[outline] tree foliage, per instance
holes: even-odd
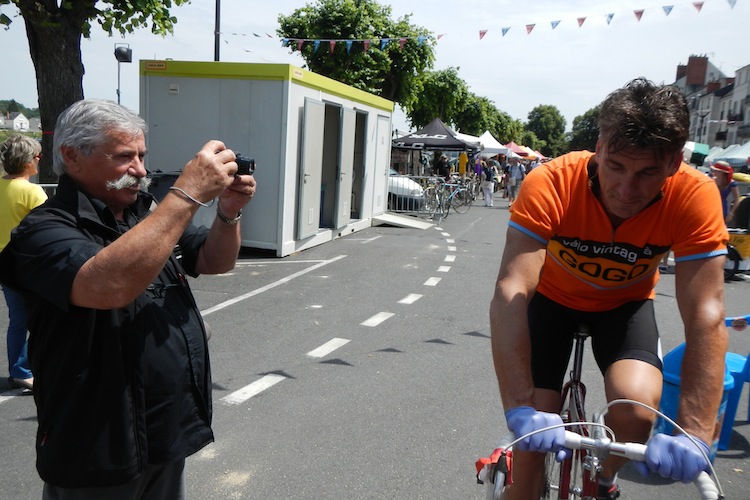
[[[547,156],[557,156],[565,150],[566,146],[565,130],[566,122],[564,118],[556,106],[549,105],[538,105],[528,114],[528,122],[526,125],[526,130],[534,133],[538,140],[545,143],[538,148],[528,144],[524,144],[534,149],[539,150]]]
[[[569,150],[585,150],[594,151],[599,133],[598,122],[601,105],[595,107],[590,109],[582,115],[575,117],[573,121],[571,135],[570,133]]]
[[[21,112],[24,116],[28,118],[39,117],[39,108],[28,108],[22,104],[17,102],[13,99],[10,100],[0,100],[0,113],[4,114],[8,112]]]
[[[434,72],[429,71],[425,73],[419,98],[405,107],[406,114],[412,127],[419,128],[425,126],[437,117],[450,126],[454,126],[463,111],[469,96],[467,83],[458,76],[458,68],[450,67],[446,69]]]
[[[299,52],[310,70],[360,89],[383,97],[405,106],[416,100],[421,88],[421,75],[427,69],[431,68],[434,62],[434,36],[424,28],[412,25],[408,15],[394,21],[391,17],[391,7],[382,5],[373,0],[317,0],[316,4],[308,4],[287,16],[279,15],[278,19],[280,26],[276,33],[283,38],[290,39],[287,45],[292,52]],[[344,43],[336,43],[332,48],[328,40],[359,40],[348,48]],[[299,46],[295,39],[308,40]],[[390,39],[382,48],[380,42],[384,39]],[[361,40],[372,41],[367,48]],[[311,44],[310,39],[324,42]]]
[[[90,36],[92,25],[97,24],[111,36],[115,32],[125,34],[142,27],[150,27],[153,34],[164,35],[172,33],[176,18],[172,16],[169,8],[191,2],[188,0],[18,0],[0,0],[0,6],[13,5],[18,9],[25,22],[30,55],[35,68],[42,131],[53,131],[58,115],[68,106],[84,97],[83,86],[84,68],[81,55],[81,38]],[[51,154],[52,138],[51,134],[44,134],[42,144],[44,154],[40,166],[40,181],[52,182],[55,177],[51,169]],[[14,21],[5,12],[0,17],[0,24],[8,26]]]

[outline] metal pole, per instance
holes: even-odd
[[[214,61],[220,61],[220,0],[216,0],[215,15],[215,33],[214,56]]]
[[[120,103],[120,78],[121,72],[120,74],[121,68],[121,64],[118,60],[117,68],[118,66],[117,79],[117,100],[118,106]]]

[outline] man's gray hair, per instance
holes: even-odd
[[[95,147],[102,145],[108,140],[109,134],[113,131],[126,132],[134,137],[147,132],[147,125],[141,117],[128,109],[110,100],[94,99],[84,99],[71,105],[58,116],[55,129],[53,143],[53,170],[58,175],[62,175],[66,169],[61,150],[62,145],[75,148],[85,155],[90,155]]]

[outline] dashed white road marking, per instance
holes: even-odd
[[[455,241],[454,239],[446,239],[446,243],[452,244],[456,242]]]
[[[380,312],[359,324],[365,326],[373,327],[378,325],[393,316],[394,316],[394,313],[386,312]]]
[[[450,233],[446,232],[442,232],[441,235],[444,236],[450,236]]]
[[[455,252],[457,251],[457,247],[455,246],[449,246],[448,249],[449,252]]]
[[[351,341],[347,339],[337,338],[333,338],[333,339],[313,350],[307,353],[307,356],[318,358],[324,357],[337,349],[350,342]]]
[[[204,317],[208,315],[266,291],[288,282],[298,277],[346,257],[346,255],[340,255],[329,260],[319,261],[314,265],[269,284],[252,291],[216,305],[201,312]]]
[[[408,295],[404,298],[399,301],[398,302],[398,303],[405,304],[412,304],[421,298],[423,296],[420,294],[415,294],[413,293]]]
[[[425,281],[424,284],[426,286],[435,286],[440,282],[441,278],[437,277],[432,277]]]
[[[436,270],[439,272],[449,272],[451,268],[451,266],[441,266]]]
[[[456,256],[457,255],[447,255],[444,261],[447,262],[455,262]]]
[[[277,374],[269,374],[220,399],[220,402],[231,405],[238,405],[257,395],[265,390],[286,379],[287,377]]]

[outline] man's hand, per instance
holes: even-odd
[[[676,436],[672,436],[664,434],[656,434],[647,443],[646,462],[635,462],[634,464],[639,472],[645,476],[650,472],[685,483],[691,482],[703,471],[708,470],[708,462],[697,446],[693,443],[687,435],[683,434]],[[710,452],[709,446],[699,438],[693,437],[707,457]]]
[[[564,447],[565,441],[565,429],[561,426],[563,423],[561,418],[558,414],[541,412],[527,406],[520,406],[506,411],[505,416],[509,430],[518,438],[525,435],[551,426],[560,425],[560,427],[536,433],[522,440],[516,445],[520,451],[545,452],[551,452],[556,453],[556,461],[563,461],[572,452]]]

